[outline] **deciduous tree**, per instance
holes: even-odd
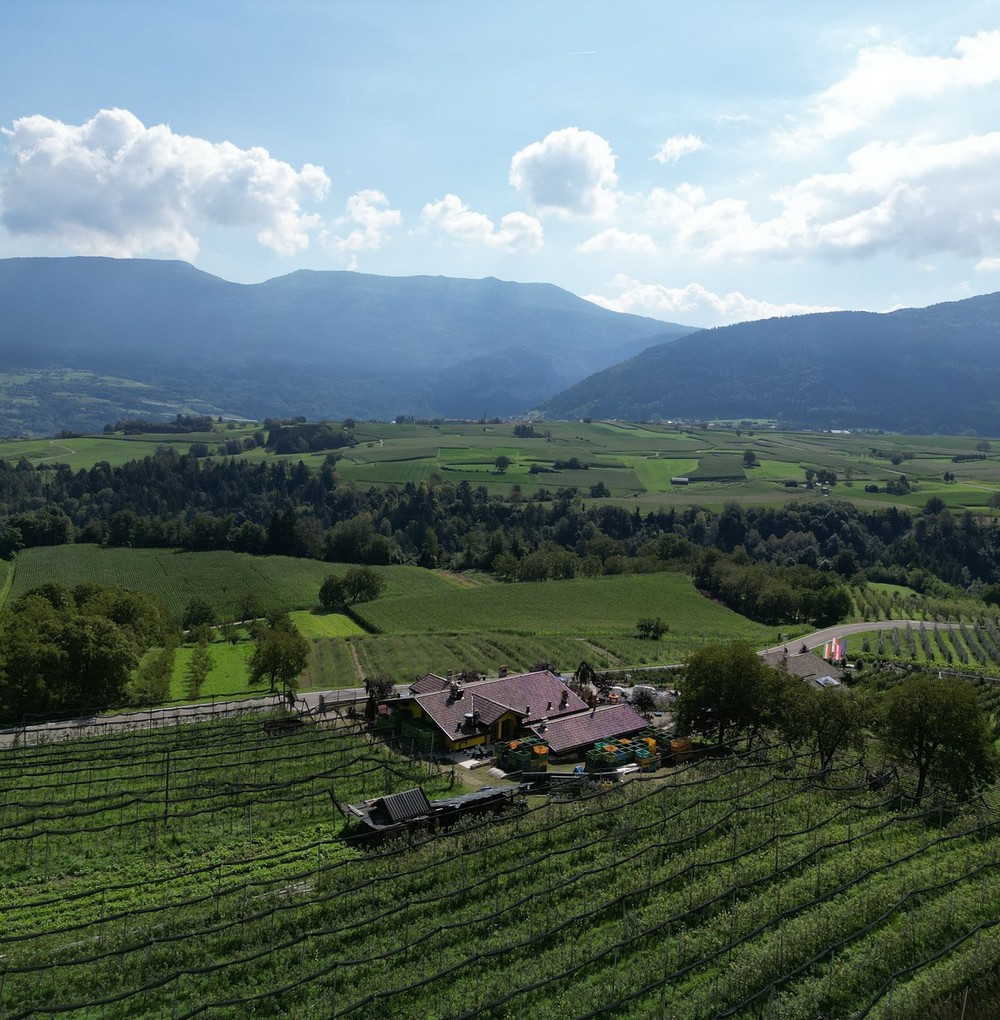
[[[185,671],[186,675],[185,693],[188,698],[194,700],[200,697],[202,688],[214,663],[207,640],[201,639],[193,650]]]
[[[727,645],[711,646],[695,652],[687,662],[677,704],[677,724],[681,732],[710,734],[721,745],[731,736],[744,731],[750,738],[764,726],[774,721],[778,709],[782,679],[764,663],[748,643],[736,642]]]
[[[659,640],[668,629],[667,624],[659,617],[645,617],[638,620],[636,626],[637,634],[640,639],[651,640]]]
[[[378,705],[389,697],[393,692],[393,684],[391,678],[383,674],[364,678],[364,685],[367,697],[365,709],[365,717],[370,722],[374,720],[377,713]]]
[[[991,784],[1000,772],[1000,759],[993,743],[989,725],[974,688],[967,682],[953,677],[936,677],[926,673],[909,675],[885,694],[877,730],[890,753],[916,771],[916,782],[913,797],[919,804],[929,781],[964,799]]]
[[[294,627],[268,625],[258,628],[255,647],[248,664],[248,682],[251,687],[267,686],[271,693],[282,693],[289,697],[297,688],[297,679],[307,664],[309,652],[309,644]]]
[[[217,622],[217,616],[213,605],[203,596],[194,596],[187,604],[184,611],[182,626],[187,629],[201,625],[214,626]]]
[[[831,766],[834,756],[840,751],[852,747],[860,747],[863,739],[863,730],[867,715],[867,701],[860,693],[842,689],[820,690],[796,678],[790,678],[784,694],[779,727],[786,738],[792,743],[809,745],[818,757],[819,771],[824,772]]]

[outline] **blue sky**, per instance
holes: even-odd
[[[182,259],[230,281],[254,282],[300,269],[348,269],[384,275],[441,275],[553,283],[610,307],[699,326],[831,308],[887,310],[1000,290],[1000,3],[799,2],[478,0],[287,0],[268,2],[97,0],[3,0],[0,23],[7,44],[0,69],[0,257],[85,254]]]

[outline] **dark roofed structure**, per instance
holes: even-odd
[[[521,789],[520,784],[500,787],[487,786],[468,794],[429,801],[421,787],[347,806],[346,817],[358,825],[357,837],[389,837],[410,830],[430,826],[448,827],[464,815],[490,811],[500,811],[510,806]]]
[[[649,724],[627,704],[618,704],[593,709],[583,714],[578,713],[560,718],[550,719],[545,724],[539,723],[530,727],[533,733],[548,744],[551,753],[556,755],[567,754],[592,744],[599,740],[630,736],[640,732]]]
[[[569,689],[561,679],[548,669],[531,673],[514,675],[470,685],[466,689],[474,694],[478,688],[488,686],[488,697],[499,705],[522,716],[526,723],[547,717],[551,718],[586,709],[587,705],[580,697]]]
[[[467,693],[463,691],[459,697],[453,696],[449,690],[419,695],[415,699],[425,715],[437,725],[445,735],[453,739],[459,736],[476,736],[509,711],[483,694]]]
[[[422,788],[414,788],[409,790],[376,798],[358,805],[349,805],[347,810],[366,827],[373,830],[388,830],[430,817],[433,810]]]
[[[392,822],[399,822],[425,816],[430,812],[431,806],[422,788],[415,788],[410,790],[384,796],[380,799],[382,806]]]

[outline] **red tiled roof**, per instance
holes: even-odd
[[[429,674],[410,687],[416,702],[450,739],[478,734],[482,727],[489,727],[509,711],[529,722],[546,717],[550,719],[585,710],[587,705],[554,674],[546,670],[465,684],[458,699],[453,696],[450,682]],[[466,720],[466,715],[473,712],[478,716],[475,721]],[[428,688],[425,692],[417,691],[418,685]]]
[[[545,728],[538,724],[531,726],[531,730],[548,744],[552,753],[559,755],[603,739],[628,736],[639,732],[649,724],[627,704],[608,706],[549,720]]]
[[[445,735],[451,739],[458,739],[464,736],[472,736],[481,732],[481,726],[490,726],[509,710],[481,694],[464,693],[460,698],[453,698],[449,690],[416,696],[415,700],[425,713],[435,722]],[[467,714],[475,712],[478,717],[473,721],[466,719]]]
[[[436,675],[429,672],[409,686],[411,694],[422,694],[434,691],[444,690],[449,688],[449,681],[445,678]]]
[[[493,701],[519,714],[528,722],[546,717],[551,718],[583,710],[587,707],[585,702],[565,685],[562,680],[550,671],[545,670],[526,674],[513,675],[493,680],[482,681],[467,686],[466,691],[479,695],[480,690]]]

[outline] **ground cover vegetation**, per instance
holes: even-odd
[[[460,791],[446,769],[398,756],[358,719],[325,719],[281,737],[265,730],[266,717],[250,716],[3,750],[0,822],[0,908],[5,916],[0,1011],[5,1016],[271,1016],[511,1017],[535,1011],[562,1017],[820,1016],[947,1017],[995,1016],[996,988],[989,980],[1000,964],[998,803],[991,785],[978,800],[948,776],[955,742],[942,744],[918,795],[919,765],[905,759],[916,742],[883,728],[894,692],[920,679],[883,673],[864,702],[871,728],[862,733],[847,719],[848,735],[827,754],[828,724],[785,732],[780,721],[735,713],[725,745],[626,784],[594,788],[569,802],[530,795],[522,813],[468,822],[365,849],[351,841],[335,805],[421,784],[432,797]],[[711,679],[718,666],[758,669],[752,650],[734,644],[702,653],[681,685],[682,697],[729,697]],[[806,685],[769,670],[754,682],[800,693]],[[866,692],[827,692],[837,706]],[[934,703],[933,683],[915,702]],[[955,719],[982,712],[973,701]]]
[[[172,431],[153,433],[149,422],[116,422],[105,437],[87,438],[89,462],[76,467],[41,457],[76,456],[76,436],[32,447],[8,444],[15,459],[0,459],[0,552],[17,560],[7,579],[13,599],[52,579],[71,587],[89,580],[155,592],[179,619],[195,592],[211,602],[216,621],[245,620],[271,609],[303,613],[321,604],[368,632],[348,637],[315,634],[301,682],[315,686],[356,685],[372,672],[404,680],[423,669],[530,665],[542,659],[571,665],[589,655],[603,668],[673,662],[705,643],[739,637],[765,643],[880,610],[872,583],[906,585],[927,606],[963,603],[957,612],[933,613],[933,619],[972,622],[997,603],[1000,534],[993,506],[1000,470],[989,441],[974,437],[831,436],[780,432],[743,422],[712,429],[618,423],[310,423],[299,420],[242,425],[179,415]],[[970,665],[990,656],[988,640],[972,645],[949,632],[920,638],[915,662],[945,660],[940,643],[961,641]],[[740,617],[706,619],[690,586],[678,603],[676,582],[644,580],[680,574]],[[138,442],[158,444],[136,459],[95,460],[103,442],[117,449]],[[886,640],[852,640],[851,651],[874,658],[908,636],[893,633]],[[669,629],[656,643],[640,640],[637,621],[662,618]],[[699,482],[697,464],[709,473],[739,480]],[[689,485],[670,484],[683,465]],[[386,589],[357,588],[359,577]],[[506,463],[500,483],[496,461],[502,453]],[[367,480],[368,466],[383,474]]]
[[[488,571],[515,581],[663,568],[665,561],[690,560],[692,548],[745,553],[752,562],[815,567],[845,577],[868,570],[874,579],[907,581],[920,570],[951,585],[992,584],[1000,559],[990,481],[944,482],[942,464],[979,469],[990,460],[951,464],[968,440],[929,437],[921,459],[936,472],[914,485],[916,505],[872,502],[860,483],[893,463],[873,441],[896,448],[882,437],[830,437],[763,433],[744,439],[742,431],[694,433],[574,425],[587,435],[540,438],[507,437],[515,457],[503,477],[512,479],[520,461],[524,480],[493,489],[498,426],[484,426],[481,437],[466,428],[438,426],[439,442],[460,444],[466,452],[483,442],[483,470],[452,480],[441,464],[428,471],[423,481],[390,482],[398,460],[370,459],[389,468],[389,475],[375,487],[349,475],[347,459],[336,453],[282,457],[256,447],[252,454],[202,458],[166,447],[159,453],[115,466],[100,462],[88,468],[0,460],[1,551],[10,556],[20,548],[81,542],[108,546],[227,550],[373,565],[400,562]],[[684,487],[684,503],[666,505],[638,483],[631,506],[618,495],[593,497],[575,484],[528,489],[527,462],[573,463],[565,448],[584,450],[610,434],[600,454],[578,459],[591,475],[600,457],[651,462],[680,445],[702,456],[755,457],[762,466],[780,459],[785,477],[768,479],[770,506],[752,477],[739,482],[748,500],[711,505],[732,486]],[[426,443],[433,426],[358,426],[324,433],[356,444],[346,448],[363,462],[377,454],[405,457],[411,441]],[[819,478],[839,478],[835,499],[823,494]],[[960,512],[951,508],[961,485]],[[399,430],[388,442],[380,432]]]
[[[0,460],[0,542],[5,603],[0,623],[0,709],[10,719],[42,704],[53,711],[219,694],[229,675],[286,696],[298,686],[365,686],[369,715],[389,684],[419,673],[588,662],[599,671],[687,660],[675,725],[699,740],[694,761],[563,804],[531,796],[526,813],[363,852],[345,839],[339,803],[422,785],[432,796],[450,789],[451,774],[394,753],[354,719],[322,720],[280,737],[257,716],[36,746],[0,749],[0,1016],[32,1015],[513,1017],[534,1010],[570,1017],[777,1016],[994,1017],[1000,956],[996,760],[1000,659],[1000,542],[992,500],[1000,479],[987,439],[778,434],[737,423],[722,431],[608,423],[423,425],[289,423],[95,438],[75,466],[41,456],[80,456],[73,436],[23,459]],[[853,691],[820,691],[763,667],[752,649],[848,619],[871,619],[874,630],[850,636]],[[136,458],[101,459],[101,442],[156,444]]]

